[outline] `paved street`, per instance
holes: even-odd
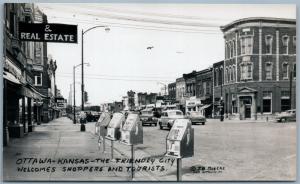
[[[219,122],[219,120],[208,120],[207,125],[193,125],[195,132],[195,157],[183,159],[183,180],[198,180],[202,181],[211,180],[294,180],[296,176],[296,123],[252,122],[235,122],[231,121]],[[87,123],[87,132],[80,132],[78,124],[74,125],[68,118],[61,118],[57,120],[37,127],[35,132],[30,134],[23,139],[13,139],[8,147],[4,148],[4,180],[41,180],[79,180],[83,181],[100,180],[130,180],[130,172],[121,171],[105,172],[57,172],[60,168],[69,164],[61,165],[58,163],[47,164],[52,167],[58,167],[56,172],[16,172],[18,166],[28,167],[28,164],[16,164],[18,158],[34,157],[39,158],[50,158],[54,159],[65,158],[86,158],[92,160],[96,158],[110,158],[110,141],[106,141],[106,150],[105,154],[100,152],[97,145],[97,138],[94,134],[94,123]],[[144,144],[135,146],[135,158],[155,158],[155,162],[164,167],[164,171],[157,170],[144,172],[135,172],[135,180],[151,180],[172,181],[176,181],[176,163],[169,160],[163,156],[165,152],[165,139],[169,130],[161,130],[157,127],[144,126]],[[116,142],[115,145],[114,158],[130,158],[130,147]],[[114,162],[105,163],[90,163],[86,165],[90,167],[102,165],[109,166],[117,166],[121,164],[114,160]],[[140,166],[151,166],[151,163],[147,163]],[[163,163],[158,162],[160,158],[164,158]],[[42,165],[34,164],[35,168]],[[205,168],[205,172],[200,169]]]

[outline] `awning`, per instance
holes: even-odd
[[[203,106],[199,109],[205,109],[211,106],[211,104],[208,104]]]
[[[3,78],[4,78],[9,81],[16,84],[20,85],[22,83],[18,80],[20,79],[18,79],[13,75],[11,73],[7,72],[4,71],[3,74]]]

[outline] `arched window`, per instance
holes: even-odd
[[[232,73],[231,69],[231,65],[228,70],[229,71],[228,76],[228,81],[229,83],[232,79],[231,78],[231,71]]]
[[[289,36],[286,35],[282,37],[283,49],[283,54],[288,54],[289,47],[288,49],[289,41]]]
[[[232,69],[231,73],[232,77],[232,81],[235,81],[235,66],[233,64],[231,71]]]
[[[267,35],[265,38],[266,52],[266,54],[272,54],[272,47],[273,37],[271,35]]]
[[[219,72],[218,67],[215,71],[215,86],[218,86],[219,84]]]
[[[225,83],[228,83],[228,67],[226,67],[225,74]]]
[[[289,76],[289,66],[287,62],[284,62],[282,65],[282,72],[283,80],[287,80]]]
[[[272,80],[272,63],[270,62],[266,62],[265,67],[266,80]]]

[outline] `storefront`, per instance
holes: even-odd
[[[188,112],[195,111],[199,111],[202,105],[201,104],[201,100],[199,98],[193,97],[189,97],[191,98],[186,99],[186,107],[185,111]]]

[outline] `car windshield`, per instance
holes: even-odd
[[[168,113],[170,117],[171,116],[180,116],[184,114],[180,111],[172,111]]]
[[[190,115],[193,116],[201,116],[202,115],[201,112],[190,112]]]
[[[152,111],[142,111],[142,115],[152,115]]]

